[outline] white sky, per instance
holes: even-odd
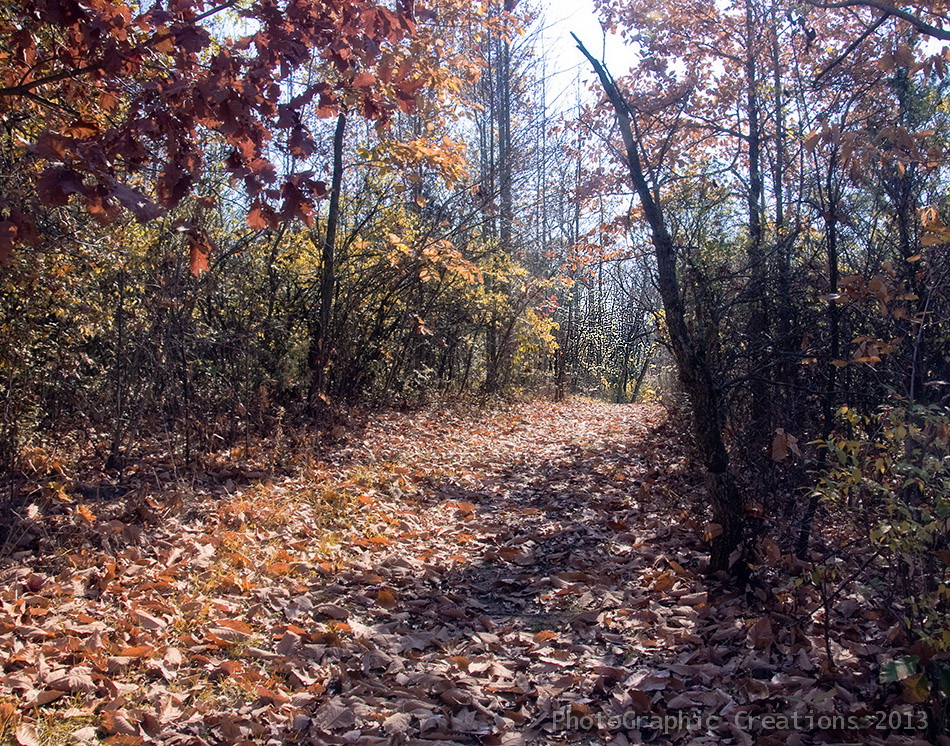
[[[617,36],[605,36],[595,10],[593,0],[542,0],[541,7],[546,22],[542,32],[542,47],[547,57],[547,74],[550,80],[549,91],[549,103],[556,109],[567,109],[574,105],[576,93],[576,80],[579,73],[582,83],[582,92],[586,87],[583,81],[589,81],[593,75],[589,62],[582,56],[570,34],[574,32],[594,55],[605,60],[608,68],[617,78],[629,71],[631,51]]]

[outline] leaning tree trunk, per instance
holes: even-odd
[[[579,49],[591,63],[617,116],[626,152],[626,161],[631,181],[640,199],[643,211],[650,226],[658,273],[658,286],[664,306],[667,327],[681,382],[692,403],[694,435],[706,470],[706,483],[712,506],[713,521],[716,525],[712,531],[710,570],[728,572],[735,566],[743,535],[743,504],[737,485],[729,469],[729,458],[723,437],[723,403],[709,367],[701,341],[693,339],[686,324],[684,306],[676,273],[676,256],[675,247],[660,206],[654,198],[645,176],[633,130],[631,113],[628,104],[604,66],[595,59],[575,36]]]

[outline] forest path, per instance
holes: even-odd
[[[859,670],[846,684],[823,682],[818,661],[823,641],[800,618],[723,591],[700,575],[702,520],[694,506],[701,493],[683,441],[661,407],[572,401],[561,404],[534,401],[491,413],[378,413],[336,430],[336,442],[319,456],[271,452],[268,458],[295,462],[292,477],[262,479],[242,489],[218,484],[138,531],[100,505],[83,547],[66,553],[70,566],[37,560],[3,570],[0,648],[6,655],[0,689],[0,742],[30,746],[73,742],[134,744],[405,744],[630,743],[811,743],[812,735],[765,731],[740,720],[743,713],[840,710],[859,701],[867,681],[867,629],[835,651]],[[217,467],[218,483],[239,468],[225,459]],[[860,743],[885,743],[877,735],[861,735]]]
[[[299,723],[309,736],[345,735],[365,743],[408,742],[517,743],[527,739],[560,740],[570,733],[583,738],[586,722],[567,722],[569,716],[648,713],[650,697],[683,683],[662,666],[674,664],[708,600],[701,580],[693,571],[701,558],[689,540],[699,532],[699,522],[689,519],[689,496],[675,494],[677,488],[688,491],[686,453],[667,424],[662,408],[573,401],[563,405],[535,402],[476,421],[417,418],[410,425],[398,415],[379,419],[363,434],[362,443],[387,444],[386,450],[353,459],[364,464],[384,462],[416,486],[383,485],[366,505],[367,516],[380,508],[394,529],[354,541],[366,551],[349,559],[329,584],[320,583],[302,615],[342,623],[338,638],[320,643],[341,651],[326,693],[332,697]],[[648,682],[634,708],[621,683]],[[623,736],[624,729],[603,721],[602,735]]]

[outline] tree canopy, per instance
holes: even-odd
[[[651,593],[697,597],[700,582],[748,591],[749,646],[770,652],[795,609],[795,628],[824,636],[820,647],[783,637],[790,659],[805,649],[830,682],[846,646],[832,621],[861,616],[886,658],[874,696],[927,707],[929,738],[947,723],[950,605],[950,254],[950,82],[950,4],[882,0],[593,0],[604,34],[625,50],[622,69],[597,53],[608,44],[547,20],[554,8],[525,0],[200,0],[10,0],[0,3],[0,496],[2,556],[45,558],[75,533],[103,556],[142,537],[127,526],[158,524],[159,492],[186,477],[237,487],[225,463],[240,462],[244,473],[333,481],[309,523],[386,490],[394,511],[427,509],[399,501],[449,494],[463,524],[477,514],[473,486],[442,463],[430,473],[389,471],[364,452],[373,480],[348,472],[354,427],[370,410],[430,412],[469,431],[454,456],[476,471],[482,440],[504,440],[504,403],[525,398],[555,419],[610,444],[610,459],[584,438],[573,466],[603,492],[591,530],[621,553],[644,547],[628,534],[633,509],[672,494],[664,521],[688,528],[690,561],[656,557]],[[654,464],[633,479],[619,463],[616,421],[626,410]],[[538,569],[550,522],[482,559]],[[557,477],[538,465],[540,490],[561,511]],[[586,694],[633,680],[622,661]],[[659,690],[626,688],[637,708],[658,705]],[[541,715],[521,699],[504,718],[524,724]],[[453,414],[461,405],[491,412],[487,428]],[[559,588],[597,576],[587,565],[551,582]],[[521,436],[555,446],[546,425],[534,420]],[[392,611],[399,595],[388,584],[373,591],[379,606]],[[382,530],[355,540],[360,552],[384,545]],[[0,621],[0,645],[30,625]],[[463,709],[473,703],[442,688],[443,706]],[[249,523],[231,503],[220,525]],[[0,738],[8,718],[3,709],[9,678],[0,680]],[[514,726],[495,723],[491,743],[504,743]],[[425,438],[457,437],[414,420]],[[582,635],[606,617],[572,621]],[[624,573],[612,559],[600,565],[613,579]],[[161,509],[187,510],[179,494]]]

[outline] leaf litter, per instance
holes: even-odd
[[[905,688],[878,681],[879,664],[893,652],[896,626],[877,609],[843,598],[837,619],[824,620],[815,592],[792,571],[795,562],[772,542],[765,544],[756,584],[745,592],[730,590],[703,574],[705,509],[700,477],[676,421],[658,406],[624,406],[573,400],[567,403],[531,402],[481,414],[438,411],[376,413],[333,433],[333,448],[287,456],[287,471],[238,488],[221,477],[238,469],[223,453],[217,470],[186,499],[137,495],[159,517],[134,525],[121,501],[104,501],[64,524],[43,551],[18,553],[0,569],[0,736],[9,744],[91,743],[188,745],[217,744],[513,745],[523,743],[701,744],[926,743],[917,730],[834,727],[849,715],[874,724],[877,712],[919,716]],[[769,713],[801,716],[795,727],[761,724]]]

